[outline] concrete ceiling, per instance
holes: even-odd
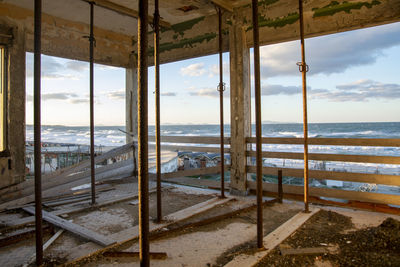
[[[251,0],[159,0],[162,20],[172,26],[168,30],[162,29],[160,39],[160,61],[164,63],[218,53],[218,19],[213,1],[229,7],[232,12],[224,12],[222,20],[223,50],[227,52],[230,48],[230,33],[239,29],[244,36],[247,47],[253,47],[252,32]],[[400,0],[303,0],[304,6],[305,35],[307,38],[385,24],[400,21]],[[42,30],[42,53],[49,55],[84,60],[88,59],[88,41],[86,37],[89,32],[90,0],[43,0]],[[95,36],[97,45],[95,51],[95,61],[102,64],[130,67],[130,56],[137,56],[137,18],[138,0],[94,0],[97,4],[95,8]],[[265,45],[299,39],[299,17],[298,0],[258,0],[259,10],[260,44]],[[33,16],[34,0],[0,0],[0,22],[19,30],[25,35],[26,51],[33,51]],[[149,62],[152,62],[153,50],[151,27],[149,27]],[[154,14],[154,0],[149,0],[149,16]],[[106,9],[103,5],[110,7],[115,10]]]
[[[165,0],[160,2],[160,14],[163,20],[171,25],[180,23],[197,18],[211,15],[217,13],[214,4],[209,0]],[[67,20],[77,22],[89,24],[89,5],[86,1],[80,0],[42,0],[42,8],[44,13]],[[137,36],[137,19],[133,18],[99,6],[95,6],[95,26],[101,28],[119,33],[133,36]],[[120,6],[138,11],[138,0],[106,0]],[[12,4],[26,9],[33,10],[34,4],[34,0],[4,0],[1,2]],[[149,15],[154,14],[154,0],[149,0]],[[233,5],[244,1],[232,0],[223,0]]]

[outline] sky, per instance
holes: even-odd
[[[400,22],[388,25],[314,38],[306,39],[306,61],[310,69],[307,75],[308,109],[308,119],[310,123],[347,122],[383,122],[400,121],[400,74],[398,65],[400,61]],[[218,69],[218,55],[210,56],[161,65],[161,124],[219,124],[219,101],[217,87],[219,82]],[[89,63],[47,56],[42,56],[42,125],[53,125],[84,126],[89,124]],[[296,62],[300,61],[300,40],[290,42],[260,47],[261,61],[262,121],[297,123],[302,122],[302,80]],[[95,124],[100,126],[125,125],[125,69],[100,65],[95,65]],[[26,124],[33,124],[33,107],[32,103],[33,87],[33,54],[27,53],[26,85],[27,90],[26,109]],[[226,87],[224,94],[224,121],[227,125],[230,120],[229,75],[229,54],[224,53],[224,80]],[[154,125],[154,67],[149,69],[149,124]],[[254,121],[254,96],[252,102],[252,121]],[[251,80],[253,85],[254,79],[252,75]],[[251,48],[251,60],[253,55]]]

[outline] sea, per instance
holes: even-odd
[[[309,137],[334,138],[400,138],[400,122],[370,122],[366,123],[309,123]],[[89,127],[78,126],[44,125],[42,128],[42,142],[64,144],[90,145],[90,134]],[[310,169],[339,170],[354,172],[390,174],[400,175],[400,166],[389,164],[356,163],[340,162],[324,162],[310,161]],[[400,156],[400,147],[378,147],[356,146],[335,146],[313,145],[308,147],[310,153],[352,154],[357,155]],[[199,125],[192,124],[188,125],[161,125],[161,135],[172,136],[219,136],[220,132],[220,126],[207,124]],[[125,126],[95,126],[95,145],[98,147],[114,147],[123,145],[126,141]],[[262,136],[267,137],[303,137],[303,125],[300,123],[267,123],[262,125]],[[303,153],[303,145],[287,145],[263,144],[263,151],[292,152]],[[280,166],[298,168],[302,168],[303,164],[303,160],[265,159],[264,166],[271,166],[275,167]],[[33,126],[29,124],[26,128],[26,137],[27,141],[33,141]],[[230,125],[224,125],[225,136],[230,137]],[[149,126],[149,135],[155,135],[155,126]],[[255,136],[255,126],[252,124],[252,136]]]
[[[400,138],[400,122],[370,122],[366,123],[309,123],[309,137],[340,138]],[[74,144],[88,145],[90,141],[90,134],[89,127],[79,126],[43,125],[41,133],[43,142],[63,143]],[[192,124],[188,125],[161,125],[161,135],[180,136],[219,136],[220,132],[220,126],[207,124],[199,125]],[[107,146],[119,146],[125,144],[125,126],[95,126],[95,141],[96,145]],[[262,136],[267,137],[303,137],[303,125],[300,123],[270,123],[262,125]],[[27,125],[26,130],[26,141],[33,141],[33,125]],[[230,137],[230,125],[224,125],[225,136]],[[155,126],[149,126],[149,135],[155,135]],[[252,124],[252,136],[255,136],[255,126]],[[385,151],[379,151],[379,153],[385,153]]]
[[[332,138],[367,138],[400,139],[400,122],[369,122],[367,123],[309,123],[309,137]],[[84,145],[88,151],[90,134],[89,127],[76,126],[44,125],[42,129],[42,142],[48,145],[57,144],[54,148],[71,151],[71,146],[82,152]],[[310,170],[320,170],[344,172],[381,174],[392,175],[400,175],[400,165],[390,164],[362,163],[323,161],[317,161],[309,160],[309,166]],[[309,145],[309,153],[349,154],[358,155],[393,156],[400,157],[400,147],[339,146],[317,145]],[[323,181],[311,178],[309,186],[329,188],[340,188],[345,190],[373,192],[400,195],[400,187],[396,186],[370,184],[354,182],[347,182],[328,180]],[[125,126],[96,126],[95,131],[95,144],[98,152],[104,148],[110,148],[124,145],[126,141]],[[191,125],[161,125],[161,135],[168,136],[220,136],[220,125]],[[262,137],[303,137],[303,126],[299,123],[267,123],[262,125]],[[302,169],[304,165],[304,160],[263,158],[263,166]],[[304,145],[267,144],[263,144],[263,151],[292,152],[303,153]],[[32,143],[33,139],[33,126],[29,125],[26,127],[27,153],[33,153]],[[284,178],[284,183],[298,185],[303,183],[302,178]],[[230,137],[230,125],[224,125],[225,137]],[[262,177],[266,182],[276,182],[276,177]],[[149,126],[149,135],[155,135],[155,126]],[[169,172],[172,166],[162,166],[162,172]],[[255,136],[255,126],[252,124],[252,136]],[[230,155],[226,154],[226,158],[229,165]],[[225,180],[230,180],[228,172]],[[219,175],[211,179],[220,179]],[[250,178],[255,180],[255,174]],[[252,157],[253,165],[256,160]],[[220,145],[208,145],[217,147]]]

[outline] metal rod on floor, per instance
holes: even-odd
[[[154,5],[155,5],[154,18],[154,53],[155,75],[155,111],[155,117],[156,125],[155,123],[156,139],[156,170],[157,192],[157,222],[162,222],[162,211],[161,188],[161,160],[160,127],[160,75],[159,44],[159,35],[160,31],[159,22],[160,18],[159,9],[159,0],[155,0]]]
[[[42,8],[42,0],[35,0],[34,7],[34,159],[35,181],[35,223],[36,245],[36,265],[39,266],[43,264],[43,240],[42,217],[42,193],[41,170],[41,30]]]
[[[90,34],[89,38],[90,44],[90,144],[91,166],[91,204],[94,205],[96,200],[95,197],[95,156],[94,133],[94,42],[95,42],[93,30],[94,24],[94,3],[90,1]]]
[[[299,0],[300,27],[301,51],[302,61],[297,63],[299,69],[302,74],[302,81],[303,103],[303,120],[304,142],[304,196],[305,212],[309,212],[309,206],[308,199],[309,189],[308,191],[309,183],[308,146],[308,129],[307,106],[307,93],[306,78],[306,74],[308,71],[308,66],[305,60],[305,53],[304,30],[303,6],[302,0]]]
[[[222,11],[220,7],[218,7],[218,23],[219,45],[219,76],[220,80],[218,88],[220,101],[220,146],[221,168],[221,198],[225,198],[224,177],[225,179],[224,168],[225,163],[224,156],[224,130],[223,97],[223,92],[225,88],[223,81],[223,51],[222,44],[223,46],[222,33]]]
[[[148,52],[148,0],[139,0],[138,5],[139,14],[138,25],[138,180],[139,202],[139,235],[140,257],[140,265],[148,267],[150,263],[149,256],[149,205],[148,182],[148,60],[147,62]]]
[[[260,82],[260,63],[259,40],[258,10],[258,0],[252,0],[252,9],[253,31],[254,53],[254,66],[255,88],[255,106],[256,128],[256,164],[257,194],[257,244],[258,248],[263,248],[263,212],[262,197],[263,193],[262,182],[262,154],[261,137],[262,133],[261,116],[261,105]]]

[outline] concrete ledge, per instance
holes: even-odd
[[[320,210],[319,208],[312,208],[310,213],[300,212],[287,221],[275,230],[263,238],[263,242],[265,250],[256,253],[252,255],[241,254],[233,259],[232,261],[225,265],[225,267],[235,267],[250,266],[254,266],[261,260],[266,256],[278,245],[282,242],[293,233],[309,219],[309,218]]]

